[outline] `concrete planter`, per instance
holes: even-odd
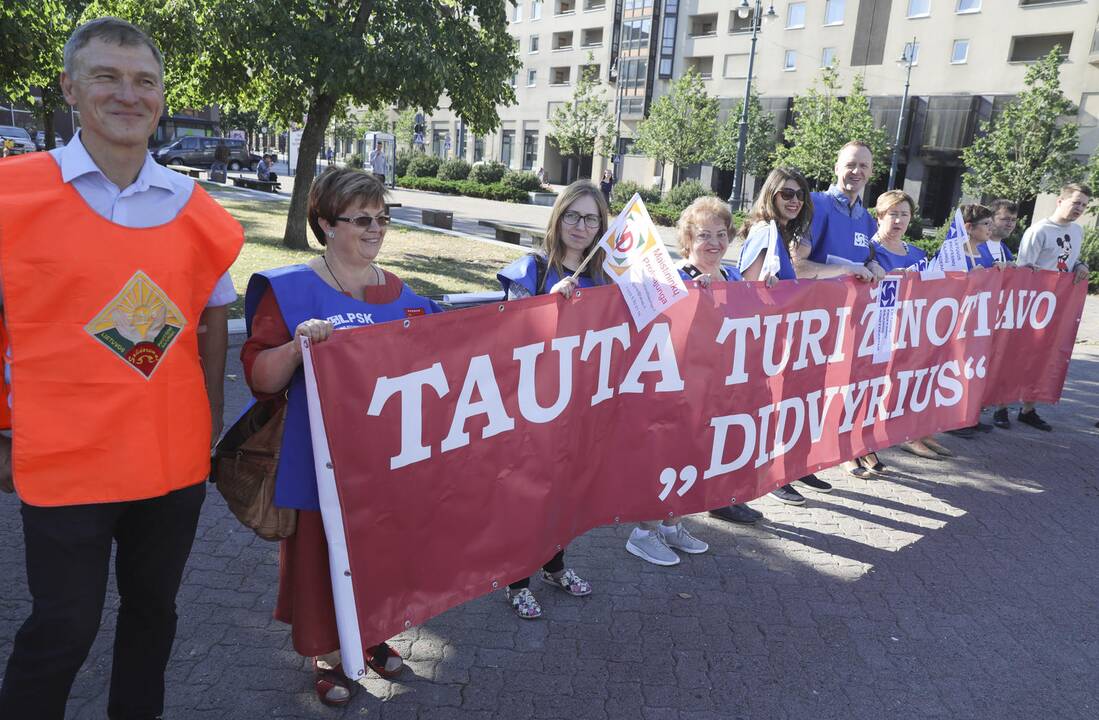
[[[557,195],[553,192],[529,192],[530,203],[535,205],[552,206],[556,200]]]

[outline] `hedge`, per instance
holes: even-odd
[[[507,186],[502,183],[482,184],[467,180],[444,180],[433,177],[416,177],[406,176],[397,178],[397,185],[406,188],[426,191],[519,203],[529,203],[529,197],[527,192]]]

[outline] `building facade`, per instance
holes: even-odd
[[[874,114],[892,142],[903,111],[905,119],[898,174],[904,188],[918,200],[926,218],[939,223],[959,199],[964,168],[959,157],[983,122],[992,118],[1021,90],[1027,66],[1059,44],[1065,57],[1061,75],[1063,91],[1078,107],[1081,161],[1099,148],[1099,0],[764,0],[754,66],[754,82],[776,123],[776,141],[791,119],[792,98],[813,86],[823,67],[836,63],[842,87],[849,87],[854,75],[862,76]],[[753,17],[740,18],[737,0],[519,0],[508,11],[523,68],[512,78],[518,104],[500,108],[501,128],[490,136],[458,138],[462,122],[444,107],[427,117],[426,151],[453,157],[460,147],[467,161],[497,160],[514,169],[544,170],[550,182],[566,182],[569,168],[547,137],[554,108],[571,99],[576,79],[586,66],[595,65],[610,109],[619,120],[624,151],[621,176],[647,184],[670,170],[630,151],[633,135],[653,100],[666,92],[672,80],[694,67],[721,105],[721,122],[745,92]],[[731,175],[705,166],[685,169],[687,176],[699,177],[726,195],[731,188]],[[901,109],[906,67],[897,61],[908,50],[914,57],[908,103]],[[595,157],[593,167],[581,167],[582,175],[598,174],[611,160]]]

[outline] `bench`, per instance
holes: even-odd
[[[545,235],[545,229],[535,228],[490,220],[479,220],[478,225],[494,228],[496,240],[518,245],[533,246],[541,245]]]
[[[453,229],[453,213],[448,211],[421,209],[421,221],[423,225],[445,229]]]
[[[182,174],[195,178],[200,178],[203,171],[199,168],[181,165],[168,165],[167,167]]]
[[[280,189],[280,184],[276,181],[272,181],[260,180],[257,178],[237,175],[229,177],[234,186],[247,188],[269,192],[275,192]]]

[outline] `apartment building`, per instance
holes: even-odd
[[[981,122],[995,116],[1021,90],[1027,65],[1059,45],[1065,57],[1061,76],[1064,93],[1078,106],[1081,160],[1099,149],[1099,0],[763,0],[753,76],[766,108],[776,119],[776,140],[791,119],[792,97],[812,87],[822,68],[835,62],[845,88],[856,74],[863,78],[874,115],[892,140],[904,110],[905,126],[898,175],[929,218],[940,222],[961,195],[961,149],[970,143]],[[547,138],[550,117],[557,104],[569,102],[577,76],[588,63],[596,66],[611,110],[621,118],[624,151],[623,176],[647,183],[669,170],[631,152],[631,138],[652,101],[690,67],[701,73],[710,94],[720,99],[724,121],[732,105],[744,95],[753,16],[739,17],[737,0],[519,0],[511,9],[511,28],[523,66],[513,79],[518,104],[500,109],[502,127],[494,134],[453,143],[470,160],[495,159],[517,169],[544,168],[551,182],[564,182],[568,166]],[[447,134],[457,138],[462,123],[444,108],[431,113],[432,150],[443,151]],[[731,187],[731,174],[704,166],[685,169],[725,194]],[[914,58],[908,104],[900,108],[907,67],[897,61],[908,49]],[[598,174],[605,161],[596,157],[594,169]]]

